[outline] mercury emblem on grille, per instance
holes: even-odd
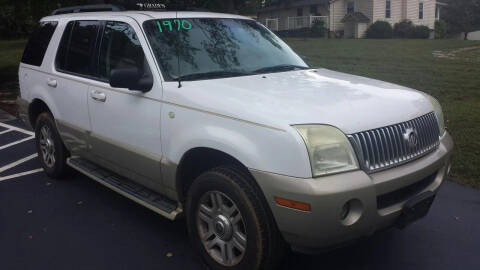
[[[404,131],[406,132],[403,134],[404,139],[409,147],[412,148],[416,147],[418,143],[418,136],[416,130],[413,128],[408,128]]]

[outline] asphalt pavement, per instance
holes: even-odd
[[[170,221],[78,173],[73,174],[71,178],[60,181],[49,179],[40,168],[32,134],[24,130],[21,121],[11,120],[0,124],[0,269],[91,269],[204,269],[189,243],[184,221]],[[402,230],[394,229],[378,233],[351,246],[317,255],[288,254],[282,269],[457,269],[480,270],[480,191],[458,185],[451,182],[444,183],[427,217]]]

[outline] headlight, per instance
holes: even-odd
[[[437,99],[429,95],[428,96],[430,101],[434,109],[435,115],[436,115],[440,133],[440,137],[444,136],[445,130],[444,118],[441,106]]]
[[[309,155],[313,177],[358,169],[358,163],[352,147],[346,136],[339,130],[331,126],[321,125],[296,125],[294,127],[299,133],[305,142]]]

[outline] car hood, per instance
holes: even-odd
[[[175,91],[177,97],[167,95],[165,98],[177,101],[182,100],[182,105],[234,118],[265,125],[283,128],[287,125],[304,124],[325,124],[335,126],[347,134],[376,128],[406,121],[433,111],[433,107],[426,94],[416,90],[381,81],[323,69],[311,69],[231,78],[184,82],[183,87]]]

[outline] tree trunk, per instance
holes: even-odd
[[[469,32],[464,32],[464,40],[468,40],[468,36]]]

